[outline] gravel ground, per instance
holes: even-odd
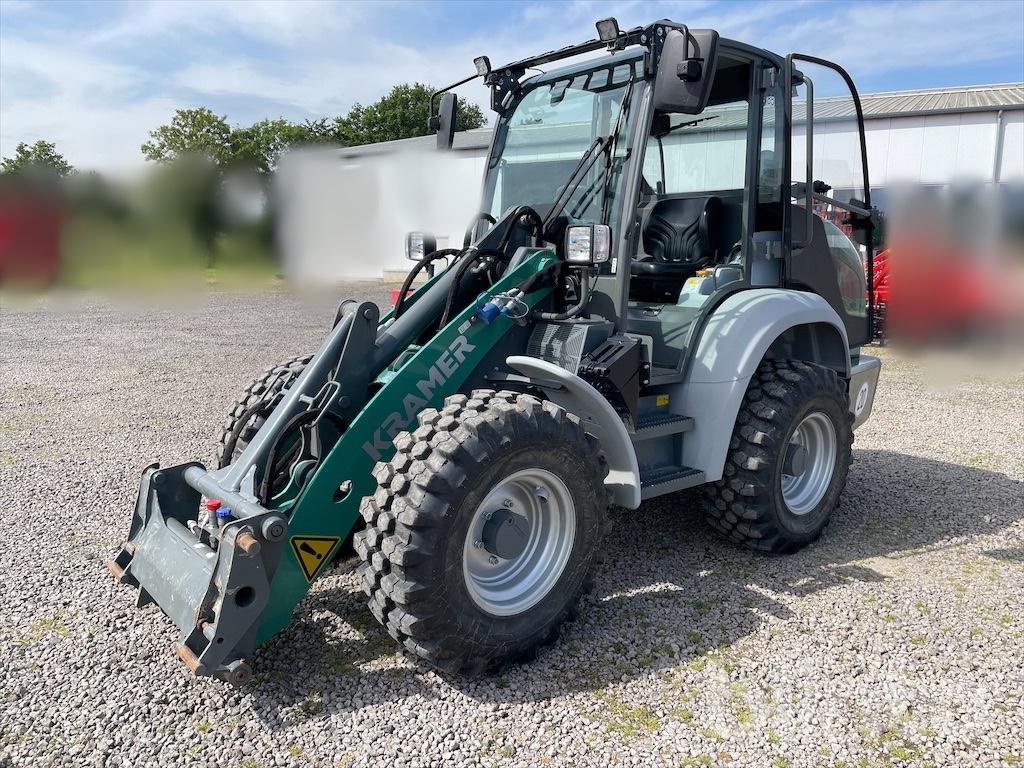
[[[0,318],[0,524],[5,532],[0,551],[0,765],[241,766],[458,765],[1013,766],[1024,762],[1024,376],[979,378],[937,390],[922,367],[887,353],[873,419],[858,432],[853,466],[841,508],[822,541],[795,557],[758,557],[714,538],[695,514],[692,495],[673,496],[616,515],[595,591],[558,643],[535,662],[483,680],[443,679],[400,653],[366,610],[353,573],[333,572],[318,582],[287,630],[255,655],[256,682],[241,691],[187,674],[168,648],[177,633],[154,606],[135,612],[132,592],[115,584],[103,567],[125,534],[141,468],[150,461],[210,460],[222,416],[246,381],[267,364],[316,346],[334,313],[330,305],[276,294],[260,297],[217,295],[181,309],[116,310],[99,302],[46,303],[6,308]],[[356,285],[342,292],[384,299],[381,286]]]

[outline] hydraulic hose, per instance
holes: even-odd
[[[536,211],[531,206],[523,205],[516,208],[509,220],[509,224],[495,249],[502,252],[507,246],[517,220],[522,217],[526,217],[531,218],[537,227],[537,235],[543,234],[544,221]]]
[[[297,428],[304,426],[309,422],[315,421],[321,415],[328,417],[342,432],[346,426],[343,420],[335,413],[327,409],[301,411],[290,418],[278,434],[269,451],[257,495],[258,500],[265,506],[269,507],[271,502],[270,493],[270,486],[272,482],[274,466],[278,457],[278,450],[284,438]]]
[[[403,308],[406,296],[419,272],[430,263],[438,259],[456,255],[461,252],[459,249],[449,248],[435,251],[428,254],[418,261],[416,263],[405,278],[395,304],[393,312],[393,318],[399,317]]]
[[[538,319],[545,321],[559,321],[569,319],[576,316],[586,307],[590,300],[591,288],[588,278],[588,270],[580,276],[580,298],[576,304],[562,312],[536,312],[535,315]]]
[[[450,318],[454,304],[454,299],[462,279],[474,262],[483,257],[499,257],[504,256],[503,250],[497,249],[478,250],[474,246],[461,252],[466,254],[460,261],[449,289],[444,308],[441,317],[439,327],[446,325]]]

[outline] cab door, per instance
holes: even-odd
[[[872,236],[872,222],[864,122],[859,96],[851,78],[839,65],[811,56],[793,53],[785,60],[785,119],[787,124],[784,169],[790,200],[784,211],[783,236],[787,252],[785,281],[788,287],[814,291],[827,300],[844,322],[851,348],[867,343],[872,339]]]

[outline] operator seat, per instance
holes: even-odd
[[[659,201],[652,210],[643,231],[643,244],[646,255],[631,261],[631,295],[635,300],[658,302],[675,302],[684,281],[696,274],[698,269],[714,265],[720,258],[718,243],[722,233],[723,202],[718,196],[674,198]]]

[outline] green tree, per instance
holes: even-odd
[[[146,159],[161,163],[168,163],[184,156],[195,155],[204,156],[218,165],[231,162],[233,154],[231,136],[232,130],[224,116],[219,116],[206,107],[176,110],[171,122],[150,132],[151,140],[141,144],[141,150]]]
[[[233,162],[254,167],[260,174],[269,174],[276,170],[280,155],[286,150],[294,147],[336,141],[333,127],[325,118],[315,121],[308,120],[301,124],[292,123],[282,118],[274,120],[265,119],[247,127],[233,129],[230,138]]]
[[[292,123],[282,118],[274,120],[265,119],[246,127],[233,129],[230,137],[232,161],[253,167],[263,175],[275,170],[279,156],[287,148],[304,142],[306,132],[303,126]]]
[[[61,154],[56,151],[55,144],[41,139],[31,145],[21,142],[16,147],[14,156],[10,158],[3,158],[0,164],[0,174],[7,175],[13,175],[32,170],[42,170],[51,172],[63,177],[73,173],[75,169]]]
[[[366,106],[356,103],[346,116],[335,119],[335,134],[341,144],[351,146],[408,138],[425,135],[430,132],[427,126],[430,97],[434,89],[421,83],[395,85],[389,93],[376,102]],[[459,98],[456,125],[456,130],[466,130],[483,126],[486,121],[479,107]]]

